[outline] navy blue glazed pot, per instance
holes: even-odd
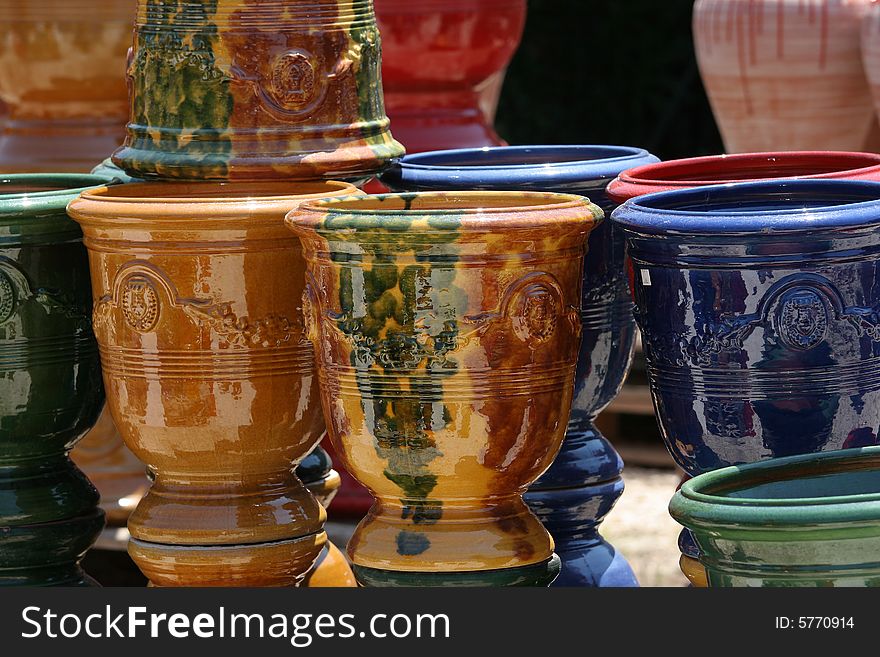
[[[877,444],[880,422],[880,182],[791,180],[716,186],[646,195],[629,201],[613,213],[613,222],[624,231],[632,264],[636,319],[641,329],[652,393],[663,438],[676,461],[690,476],[726,466],[786,456]]]
[[[624,558],[598,534],[598,526],[624,490],[620,475],[624,464],[613,447],[598,431],[593,420],[617,396],[631,362],[635,333],[631,301],[624,268],[624,248],[622,236],[606,220],[589,238],[583,289],[582,316],[583,329],[572,409],[564,445],[555,462],[524,498],[553,536],[564,567],[553,586],[638,586],[637,580]],[[645,150],[630,147],[588,146],[526,146],[440,151],[415,154],[397,161],[380,179],[395,191],[466,190],[550,191],[582,194],[609,213],[617,206],[605,193],[606,185],[626,169],[659,161]]]

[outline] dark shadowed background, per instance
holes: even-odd
[[[692,0],[528,0],[529,13],[522,44],[510,67],[501,98],[496,124],[499,134],[513,144],[599,143],[642,146],[662,159],[719,153],[724,150],[701,83],[694,56],[691,31]]]

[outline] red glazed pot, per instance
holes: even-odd
[[[383,79],[386,107],[397,137],[410,153],[447,148],[479,147],[504,144],[492,126],[506,69],[520,42],[526,19],[526,0],[376,0],[375,5],[383,46]]]
[[[880,181],[880,154],[870,153],[821,151],[754,153],[709,156],[676,160],[651,164],[634,168],[624,172],[608,186],[607,193],[614,201],[621,203],[644,194],[718,184],[781,178],[847,179]]]

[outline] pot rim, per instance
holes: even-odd
[[[770,236],[774,234],[813,233],[818,229],[840,229],[873,226],[880,223],[880,182],[860,180],[814,179],[782,179],[756,182],[732,183],[648,194],[630,199],[612,213],[614,223],[631,232],[646,234],[730,235],[737,234]],[[776,203],[778,207],[751,209],[730,208],[733,203],[741,203],[748,198]],[[796,203],[798,196],[815,200],[808,206]],[[838,203],[823,200],[820,195],[840,199]],[[712,204],[723,206],[712,210]]]
[[[21,209],[23,204],[19,201],[27,201],[28,209],[42,209],[56,204],[60,210],[66,205],[67,199],[88,190],[103,187],[110,187],[115,180],[112,176],[84,173],[22,173],[18,174],[0,174],[0,208],[11,205]],[[40,191],[31,191],[3,193],[3,189],[8,185],[24,187],[29,186],[53,188]]]
[[[608,187],[608,194],[620,202],[649,193],[738,182],[755,182],[765,180],[792,178],[812,180],[831,179],[875,178],[880,180],[880,153],[872,153],[851,151],[776,151],[713,155],[672,160],[642,165],[622,172]],[[800,174],[794,171],[790,174],[755,175],[766,169],[767,174],[781,167],[806,169],[831,168],[832,170]],[[697,172],[716,173],[715,177],[695,177]]]
[[[437,150],[413,154],[398,159],[379,177],[386,183],[409,187],[449,185],[453,174],[456,187],[475,185],[498,188],[502,186],[519,187],[550,183],[557,185],[609,180],[620,173],[625,167],[639,163],[660,162],[644,148],[612,145],[571,145],[525,145]],[[490,180],[493,173],[506,175],[503,181]]]
[[[447,217],[457,220],[447,225],[436,223],[429,226],[436,231],[484,228],[493,221],[493,217],[506,216],[505,228],[537,229],[543,224],[561,225],[586,224],[585,218],[590,217],[593,228],[605,218],[603,210],[583,196],[553,192],[519,191],[427,191],[328,198],[304,203],[288,214],[286,221],[289,225],[316,228],[327,215],[381,218],[405,218],[413,219]],[[412,204],[420,201],[439,202],[441,207],[412,208]],[[477,203],[478,199],[496,199],[499,205],[489,206]],[[392,201],[400,201],[403,207],[376,207]],[[362,228],[369,230],[383,227],[365,222]],[[322,232],[333,231],[332,227],[318,229]],[[350,224],[340,230],[352,230]]]
[[[139,204],[183,204],[190,205],[258,203],[305,199],[321,199],[331,195],[335,191],[339,192],[358,189],[349,183],[338,181],[213,181],[209,180],[199,181],[170,180],[166,181],[140,181],[111,186],[98,187],[84,191],[81,195],[81,199],[98,202],[128,203]],[[181,193],[187,189],[198,189],[209,190],[223,187],[233,189],[252,190],[262,188],[275,188],[292,190],[288,193],[262,194],[240,194],[196,196]],[[134,195],[135,192],[149,188],[157,192],[152,194]],[[313,188],[317,190],[303,193],[296,193],[296,188]],[[166,190],[172,191],[171,195],[159,193]]]
[[[820,497],[730,497],[723,493],[746,489],[763,484],[795,481],[806,476],[820,476],[830,474],[841,474],[855,470],[880,470],[880,446],[871,446],[771,459],[749,464],[727,467],[701,474],[685,482],[670,503],[670,514],[686,527],[733,527],[741,529],[772,530],[767,520],[767,512],[773,511],[773,525],[839,525],[849,522],[880,520],[880,492],[836,495]]]

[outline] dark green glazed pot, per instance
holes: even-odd
[[[670,503],[670,514],[692,532],[700,549],[700,560],[706,569],[710,587],[776,586],[799,587],[880,586],[880,457],[880,446],[868,447],[777,459],[716,470],[699,476],[685,483]]]
[[[108,183],[108,177],[71,174],[0,175],[0,585],[80,585],[90,583],[77,563],[104,527],[104,513],[97,508],[98,492],[69,459],[69,450],[94,424],[105,401],[98,352],[90,321],[92,303],[88,261],[79,226],[67,217],[65,207],[82,189]]]

